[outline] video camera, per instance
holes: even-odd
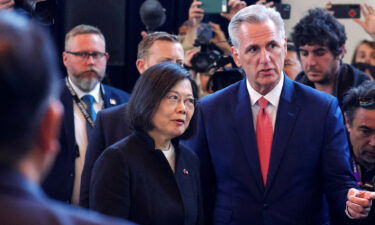
[[[222,54],[210,41],[214,34],[212,30],[210,25],[206,23],[202,23],[200,27],[197,30],[197,37],[194,44],[196,47],[200,46],[201,48],[200,52],[196,53],[191,59],[192,69],[197,72],[209,72],[213,68],[217,68],[215,69],[221,68],[230,63],[235,67],[232,57]]]

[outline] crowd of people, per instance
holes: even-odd
[[[361,40],[355,50],[351,64],[343,63],[347,38],[345,27],[329,12],[329,7],[310,9],[294,26],[290,39],[286,34],[283,20],[270,1],[261,0],[249,6],[242,0],[229,0],[230,11],[220,15],[229,21],[228,33],[207,18],[199,0],[193,0],[189,9],[189,18],[180,28],[178,36],[161,31],[143,35],[138,47],[136,66],[140,76],[131,94],[104,84],[107,64],[110,54],[106,49],[106,38],[96,26],[83,24],[76,26],[66,33],[64,51],[60,56],[66,69],[66,77],[60,81],[57,55],[47,32],[27,16],[12,9],[17,6],[13,0],[0,0],[0,62],[0,86],[3,108],[1,119],[4,128],[0,136],[0,204],[4,210],[0,215],[1,224],[148,224],[183,224],[187,225],[232,224],[278,225],[305,224],[356,224],[369,225],[375,223],[375,210],[372,206],[375,193],[375,12],[373,7],[367,4],[360,5],[364,20],[354,19],[374,40]],[[43,1],[25,1],[34,4]]]

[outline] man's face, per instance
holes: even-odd
[[[362,108],[358,108],[355,114],[352,124],[350,125],[348,121],[346,121],[346,125],[349,132],[350,139],[356,160],[363,164],[369,166],[375,166],[375,110],[369,110]]]
[[[284,62],[284,71],[289,78],[293,80],[295,80],[296,76],[302,71],[302,67],[297,55],[298,54],[294,51],[287,51],[287,55]]]
[[[254,89],[261,94],[265,95],[275,87],[279,81],[282,73],[285,57],[287,52],[286,47],[286,39],[280,35],[273,21],[267,20],[266,22],[259,24],[242,23],[238,32],[238,47],[232,47],[232,53],[237,66],[241,66],[245,72],[249,82]]]
[[[79,87],[82,91],[87,92],[91,91],[105,76],[106,65],[109,57],[107,54],[101,57],[96,57],[90,56],[86,59],[80,56],[69,53],[67,51],[74,53],[80,53],[84,52],[89,53],[105,53],[105,44],[103,39],[99,35],[95,34],[80,34],[72,37],[67,43],[66,50],[63,54],[63,61],[65,66],[67,70],[68,75],[74,84]]]
[[[328,83],[333,80],[339,69],[340,62],[343,52],[338,56],[334,56],[328,47],[317,44],[309,45],[300,46],[299,49],[300,54],[300,58],[302,65],[304,71],[310,81],[316,83]]]
[[[138,59],[136,63],[137,65],[138,71],[142,74],[145,70],[154,65],[158,64],[162,62],[173,62],[180,65],[183,65],[184,56],[184,52],[182,47],[180,43],[175,43],[170,41],[158,40],[153,43],[153,44],[148,50],[148,52],[147,57],[146,55],[144,59]]]

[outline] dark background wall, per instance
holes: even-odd
[[[57,2],[56,18],[54,28],[54,34],[59,52],[63,52],[64,34],[73,27],[79,24],[90,24],[100,28],[106,38],[107,46],[107,50],[110,54],[110,58],[107,69],[107,82],[116,87],[124,90],[130,92],[139,75],[135,66],[137,46],[141,38],[140,32],[146,29],[141,22],[139,10],[144,0],[61,0]],[[164,25],[157,30],[177,34],[178,28],[188,17],[188,10],[192,0],[158,0],[166,10],[166,21]],[[208,20],[222,24],[223,30],[226,30],[227,21],[219,16],[209,16]],[[247,4],[252,4],[256,0],[247,0]]]

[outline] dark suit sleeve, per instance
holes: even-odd
[[[202,190],[201,200],[203,200],[203,206],[205,225],[212,224],[212,212],[215,196],[215,185],[216,181],[214,172],[212,166],[211,157],[209,152],[208,145],[205,133],[203,113],[199,106],[197,112],[197,124],[195,132],[192,137],[185,141],[184,144],[194,151],[197,155],[199,159],[200,163],[200,174]]]
[[[116,148],[107,148],[94,164],[90,186],[89,208],[110,216],[120,217],[127,219],[129,216],[129,211],[131,199],[130,188],[130,179],[128,163],[121,153],[121,150]]]
[[[338,106],[336,99],[332,99],[324,124],[324,132],[325,130],[322,155],[322,170],[324,181],[324,188],[334,217],[338,216],[338,218],[347,218],[345,211],[348,189],[356,186],[355,180],[352,174],[350,163],[349,148],[345,129],[341,110]]]
[[[95,162],[100,155],[104,150],[106,148],[104,135],[102,123],[103,123],[102,118],[102,113],[98,111],[97,117],[92,135],[90,137],[86,153],[84,166],[81,178],[80,199],[80,206],[87,208],[89,207],[89,189],[91,176],[93,167]]]

